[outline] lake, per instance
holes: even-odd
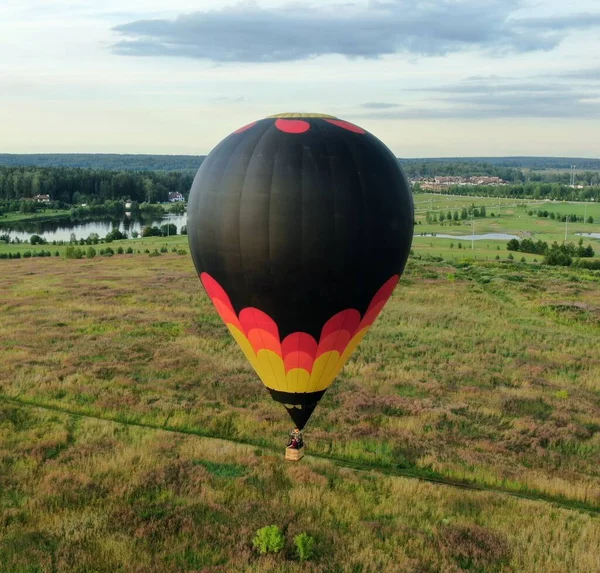
[[[503,233],[492,233],[469,235],[463,235],[461,236],[437,233],[435,234],[430,234],[414,235],[417,237],[445,238],[468,241],[475,240],[503,240],[520,239],[520,237],[516,235],[507,234]]]
[[[22,241],[27,240],[35,233],[50,242],[55,241],[69,241],[73,232],[77,239],[85,239],[92,233],[97,233],[100,238],[105,237],[111,230],[118,229],[131,237],[131,233],[135,231],[140,233],[144,226],[160,226],[168,223],[176,225],[178,233],[187,222],[187,215],[166,214],[162,218],[154,216],[148,218],[130,217],[126,216],[116,219],[107,218],[93,221],[79,222],[68,219],[25,222],[4,226],[0,220],[0,234],[9,234],[11,240],[17,238]]]

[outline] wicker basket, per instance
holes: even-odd
[[[288,447],[286,448],[285,453],[285,459],[289,461],[297,461],[301,460],[304,456],[305,447],[303,446],[299,449]]]

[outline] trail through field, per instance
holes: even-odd
[[[600,508],[582,501],[572,500],[555,496],[525,491],[516,491],[497,486],[483,485],[467,480],[451,479],[428,471],[415,468],[404,468],[396,466],[343,459],[335,456],[319,453],[313,453],[306,456],[326,460],[338,466],[361,472],[374,472],[385,475],[416,479],[421,481],[474,491],[490,492],[535,501],[542,501],[563,509],[581,511],[596,516],[600,516]],[[26,408],[37,409],[56,412],[74,417],[149,429],[183,435],[193,435],[203,439],[220,441],[256,447],[278,453],[283,450],[283,444],[281,450],[259,440],[235,439],[221,437],[201,430],[194,430],[171,427],[166,424],[162,425],[137,422],[115,417],[91,415],[71,409],[0,395],[0,402]]]

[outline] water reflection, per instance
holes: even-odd
[[[0,234],[8,234],[11,239],[28,240],[35,233],[50,242],[55,241],[69,241],[73,233],[77,239],[86,238],[94,232],[101,238],[106,236],[111,230],[118,229],[130,236],[135,230],[140,234],[144,226],[160,226],[168,223],[176,225],[178,234],[182,226],[186,225],[187,215],[166,214],[162,217],[151,216],[145,217],[124,216],[116,219],[107,217],[85,222],[74,220],[68,217],[43,221],[35,221],[16,223],[4,226],[0,220]]]

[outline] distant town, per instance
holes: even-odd
[[[409,180],[412,187],[418,185],[422,191],[442,191],[452,186],[475,186],[479,185],[492,186],[508,185],[508,182],[496,176],[471,176],[467,177],[461,176],[441,176],[437,177],[427,178],[422,177]]]

